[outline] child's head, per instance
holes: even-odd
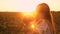
[[[51,19],[50,10],[49,6],[47,4],[43,3],[41,4],[39,4],[36,9],[37,12],[39,17],[41,17],[41,18],[50,20]]]

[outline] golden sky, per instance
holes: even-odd
[[[36,7],[38,4],[43,3],[47,3],[49,6],[52,12],[53,10],[56,11],[60,11],[60,0],[0,0],[0,11],[33,11]]]

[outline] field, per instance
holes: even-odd
[[[20,12],[0,12],[0,34],[18,34],[16,33],[21,34],[25,34],[20,30],[22,25],[18,23],[22,22],[21,21],[21,17],[20,19],[21,15],[18,13]],[[53,14],[54,21],[56,28],[57,34],[60,34],[60,12],[54,12],[53,10],[52,14]]]
[[[52,12],[55,24],[56,28],[57,34],[60,34],[60,12],[59,11],[57,12]]]

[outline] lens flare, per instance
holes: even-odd
[[[33,23],[31,27],[34,29],[35,27],[35,25]]]

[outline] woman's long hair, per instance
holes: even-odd
[[[49,26],[53,32],[55,34],[56,34],[55,27],[53,20],[52,13],[51,15],[50,9],[48,5],[44,3],[40,4],[39,4],[36,9],[37,13],[38,11],[38,17],[39,17],[40,13],[44,14],[42,15],[43,17],[41,18],[46,19],[48,20],[50,25]],[[39,18],[38,18],[38,19],[39,19]]]

